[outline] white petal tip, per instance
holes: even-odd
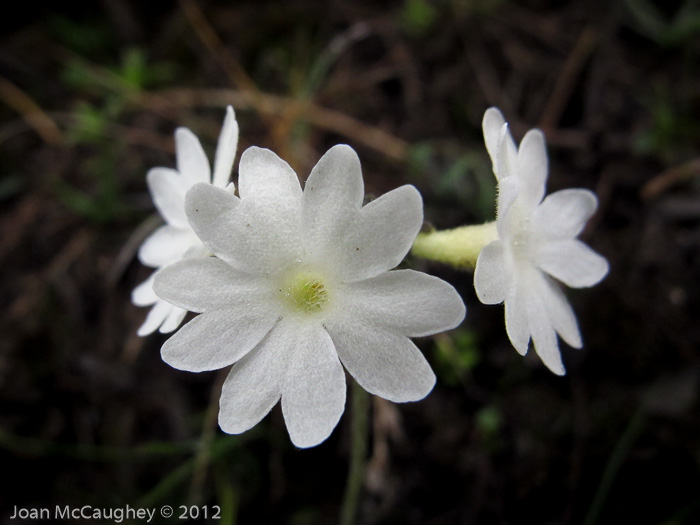
[[[504,114],[496,107],[489,107],[485,112],[482,120],[482,124],[484,131],[492,129],[500,129],[505,122]]]
[[[332,432],[325,434],[321,437],[298,436],[294,436],[290,435],[290,439],[295,447],[302,449],[306,449],[314,447],[321,444],[329,438]]]

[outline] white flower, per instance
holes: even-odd
[[[484,113],[483,126],[486,146],[492,160],[494,173],[498,181],[497,227],[499,239],[488,244],[479,255],[474,278],[474,285],[480,301],[486,304],[505,303],[505,319],[508,336],[518,352],[525,355],[531,338],[537,353],[548,368],[559,376],[565,373],[558,344],[557,334],[572,347],[581,349],[582,341],[575,314],[556,281],[577,288],[593,286],[604,278],[608,271],[608,261],[576,238],[597,208],[597,198],[592,192],[582,189],[569,189],[556,192],[543,199],[548,171],[548,162],[543,133],[538,130],[530,130],[517,148],[499,109],[491,108]]]
[[[150,235],[141,245],[138,255],[142,264],[158,269],[183,258],[209,254],[188,223],[185,211],[185,195],[193,185],[204,182],[234,193],[233,184],[228,184],[237,148],[239,129],[233,109],[229,105],[219,138],[215,155],[213,178],[208,160],[197,137],[188,128],[178,128],[175,133],[177,170],[161,167],[151,169],[147,175],[147,182],[155,205],[166,223]],[[152,333],[158,329],[163,333],[172,332],[180,325],[187,311],[159,298],[153,290],[154,273],[132,291],[132,302],[138,306],[153,306],[137,333],[142,336]]]
[[[346,391],[344,368],[369,392],[396,402],[420,400],[430,392],[436,379],[428,363],[409,337],[429,335],[458,326],[465,314],[463,302],[453,287],[438,278],[410,270],[389,271],[403,261],[423,222],[421,197],[413,186],[399,187],[362,207],[364,190],[359,160],[351,147],[340,145],[328,151],[312,171],[303,190],[294,171],[271,151],[252,147],[241,156],[238,198],[210,185],[196,185],[187,195],[185,212],[195,232],[216,258],[185,259],[163,269],[156,275],[154,288],[160,297],[190,311],[203,312],[173,335],[162,347],[162,358],[174,368],[195,372],[218,369],[235,363],[224,385],[220,402],[219,424],[226,433],[238,434],[255,426],[281,398],[282,411],[292,442],[299,447],[315,446],[330,435],[344,410]]]

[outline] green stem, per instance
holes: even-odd
[[[419,257],[448,264],[460,269],[469,269],[474,268],[479,254],[484,247],[494,240],[499,239],[495,221],[478,225],[464,226],[449,230],[420,233],[415,240],[412,250],[412,254]]]
[[[584,525],[595,525],[598,521],[599,517],[616,476],[634,443],[643,430],[646,418],[645,413],[643,408],[639,408],[630,421],[612,453],[606,465],[598,488],[592,503],[584,520]]]
[[[352,381],[352,407],[351,452],[349,469],[340,517],[340,525],[351,525],[355,523],[364,477],[368,444],[369,410],[369,395],[357,382]]]

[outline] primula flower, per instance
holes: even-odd
[[[557,334],[573,348],[582,348],[582,340],[575,315],[557,281],[576,288],[593,286],[604,278],[608,271],[608,261],[576,238],[597,208],[597,198],[592,192],[582,189],[569,189],[556,192],[544,198],[548,167],[544,136],[540,130],[530,130],[523,139],[518,150],[499,109],[491,108],[484,113],[483,126],[486,146],[493,163],[493,170],[498,182],[497,225],[498,239],[486,245],[479,255],[474,277],[474,285],[480,301],[486,304],[505,303],[505,318],[507,334],[516,350],[524,356],[531,338],[537,353],[548,368],[559,376],[565,373],[558,344]]]
[[[219,138],[215,155],[213,179],[208,159],[197,137],[188,128],[178,128],[175,133],[177,170],[161,167],[150,169],[147,175],[147,182],[155,205],[166,223],[151,234],[140,247],[138,254],[140,261],[145,265],[159,269],[184,257],[208,255],[207,251],[188,223],[185,211],[185,195],[192,186],[199,183],[207,183],[234,193],[234,188],[229,180],[237,148],[239,129],[233,109],[229,105]],[[141,336],[147,335],[159,329],[163,333],[172,332],[180,325],[187,311],[159,298],[152,289],[155,272],[132,291],[132,302],[138,306],[153,306],[137,333]]]
[[[186,214],[196,234],[216,257],[185,259],[166,267],[156,275],[154,289],[161,298],[200,315],[185,325],[162,346],[163,361],[178,369],[195,372],[219,369],[235,362],[222,389],[218,423],[226,433],[238,434],[252,428],[281,400],[282,411],[292,442],[299,447],[313,447],[329,437],[344,410],[346,391],[344,368],[369,392],[398,403],[422,399],[430,392],[436,379],[428,363],[409,337],[429,335],[458,326],[465,314],[463,302],[453,287],[438,278],[410,270],[394,270],[410,249],[423,221],[421,196],[413,186],[401,186],[362,207],[364,191],[359,160],[352,148],[342,145],[329,149],[312,171],[303,190],[294,171],[271,151],[253,147],[242,155],[239,168],[239,198],[210,185],[195,185],[186,196]]]

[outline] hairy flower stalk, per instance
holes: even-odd
[[[451,265],[456,268],[471,269],[475,267],[480,252],[486,245],[498,238],[496,222],[490,222],[479,225],[472,225],[459,227],[454,229],[421,233],[417,236],[411,251],[413,255]]]

